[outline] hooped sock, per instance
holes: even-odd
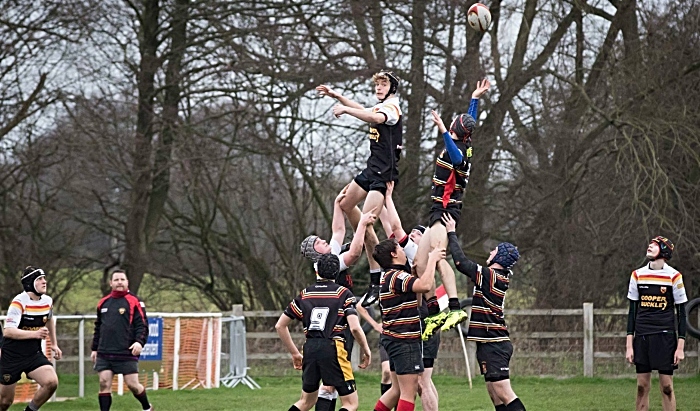
[[[381,273],[381,269],[370,269],[370,280],[371,284],[378,285],[380,284]]]
[[[438,301],[436,296],[433,296],[428,299],[427,298],[428,315],[434,315],[439,313],[440,309]]]
[[[144,410],[149,410],[151,407],[147,397],[145,387],[142,392],[139,394],[134,394],[134,397],[141,403],[143,411]]]
[[[100,409],[100,411],[109,411],[111,407],[112,401],[112,397],[111,393],[100,393],[98,397]]]
[[[449,298],[448,302],[448,306],[449,310],[458,310],[460,309],[460,305],[459,300],[458,298]]]

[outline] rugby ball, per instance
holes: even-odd
[[[491,22],[491,14],[487,6],[483,4],[479,3],[474,3],[469,9],[467,13],[467,19],[469,26],[475,30],[482,32],[485,32],[488,28]]]

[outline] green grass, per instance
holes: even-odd
[[[627,378],[619,379],[559,379],[528,377],[515,377],[512,381],[513,388],[530,411],[618,411],[634,409],[636,385],[634,379]],[[301,388],[300,376],[292,377],[255,377],[256,381],[262,386],[263,390],[251,390],[241,384],[234,389],[222,388],[210,390],[179,391],[175,392],[167,390],[149,391],[149,398],[158,411],[182,410],[205,411],[251,411],[286,410],[298,399]],[[482,378],[475,378],[473,387],[470,391],[465,377],[437,376],[435,381],[440,397],[440,411],[493,411]],[[700,377],[688,378],[676,378],[675,383],[678,411],[700,411]],[[97,376],[90,376],[86,381],[86,398],[46,404],[41,410],[97,410]],[[378,374],[356,373],[361,411],[372,410],[379,396],[379,378]],[[139,403],[128,393],[122,397],[114,396],[112,410],[139,410]],[[62,376],[58,395],[77,395],[77,376]],[[657,379],[653,379],[650,406],[650,410],[661,410],[661,401]],[[18,411],[24,409],[22,405],[15,405],[9,410]],[[419,399],[416,410],[422,410]]]

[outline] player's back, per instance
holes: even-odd
[[[348,310],[354,310],[355,297],[347,288],[330,281],[319,281],[303,290],[296,301],[303,314],[302,324],[307,339],[316,338],[345,340],[343,333],[347,326],[346,315]]]

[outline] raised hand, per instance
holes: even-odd
[[[376,207],[366,212],[368,213],[363,213],[361,216],[360,223],[366,225],[371,225],[375,223],[377,218],[376,214],[373,213],[376,209]]]
[[[429,259],[434,262],[436,263],[446,258],[446,252],[445,248],[441,248],[435,247],[429,254]]]
[[[334,90],[329,86],[325,85],[320,85],[316,87],[316,89],[320,96],[328,96],[336,99],[340,97],[340,93],[339,93]]]
[[[335,200],[336,203],[340,203],[345,196],[346,196],[348,187],[349,187],[349,184],[345,186],[337,196]]]
[[[472,98],[480,98],[485,92],[489,90],[491,84],[490,83],[488,79],[485,78],[477,82],[477,86],[473,93],[472,94]]]
[[[386,183],[386,192],[385,197],[387,198],[392,197],[393,191],[395,184],[394,180]]]
[[[431,112],[433,123],[437,126],[440,133],[442,134],[446,132],[447,130],[441,118],[438,113],[434,110],[431,111]]]
[[[446,230],[449,234],[449,232],[454,232],[456,229],[456,223],[455,221],[449,213],[444,213],[442,217],[441,218],[444,224],[445,224]]]
[[[341,104],[336,104],[332,109],[332,111],[335,117],[338,118],[342,115],[346,113],[346,111],[347,107]]]

